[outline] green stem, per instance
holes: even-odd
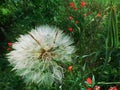
[[[96,84],[103,84],[101,85],[108,84],[120,84],[120,82],[99,82]]]

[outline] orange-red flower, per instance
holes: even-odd
[[[81,7],[84,7],[86,5],[84,1],[81,1],[80,4]]]
[[[76,9],[78,8],[74,7],[74,11],[78,10]]]
[[[7,48],[7,51],[10,51],[11,49],[12,48]]]
[[[99,13],[98,12],[96,16],[98,17],[101,17],[101,14]]]
[[[88,88],[85,90],[92,90],[92,88]]]
[[[68,28],[68,31],[72,32],[72,28],[70,28],[72,27]]]
[[[89,10],[88,14],[90,15],[91,13]]]
[[[75,23],[78,24],[78,21],[76,19]]]
[[[83,14],[84,17],[88,16],[86,15],[88,14]]]
[[[8,46],[12,46],[12,43],[10,42],[7,43]]]
[[[94,90],[100,90],[100,86],[94,86]]]
[[[71,66],[68,67],[68,72],[70,72],[71,71],[73,67]]]
[[[113,90],[118,90],[116,86],[113,86]]]
[[[107,89],[109,90],[118,90],[116,86],[114,86],[109,88]]]
[[[69,20],[72,20],[72,16],[69,16]]]
[[[92,84],[92,81],[90,77],[89,76],[86,80],[86,81],[88,84]]]
[[[69,3],[70,8],[73,8],[74,7],[74,3],[72,2]]]

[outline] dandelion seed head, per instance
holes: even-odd
[[[55,27],[45,26],[41,26],[31,30],[28,34],[22,35],[18,38],[16,42],[12,45],[13,50],[7,54],[8,60],[13,67],[13,70],[15,70],[17,75],[22,76],[27,84],[34,83],[41,85],[42,84],[51,85],[55,82],[57,83],[61,83],[64,76],[63,68],[60,63],[64,64],[67,62],[71,62],[72,60],[72,56],[75,51],[75,47],[72,44],[74,43],[71,37],[65,34],[59,29]]]

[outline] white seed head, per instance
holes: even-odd
[[[54,82],[59,83],[57,82],[61,83],[64,75],[63,72],[63,66],[62,68],[61,64],[66,64],[64,63],[69,62],[72,60],[71,57],[73,54],[75,50],[74,51],[73,41],[69,36],[65,34],[60,30],[58,28],[46,26],[42,26],[38,27],[25,35],[21,35],[13,45],[13,51],[7,54],[8,58],[8,60],[13,67],[13,70],[15,70],[17,74],[17,75],[22,76],[25,80],[26,83],[35,83],[39,85],[44,84],[48,85],[52,85]]]

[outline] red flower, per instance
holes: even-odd
[[[68,28],[68,31],[72,32],[72,28]]]
[[[71,66],[68,67],[68,72],[70,72],[71,71],[73,67]]]
[[[10,42],[7,43],[8,46],[12,46],[12,43]]]
[[[78,8],[74,8],[75,12],[77,9]]]
[[[96,17],[97,15],[97,17],[101,17],[100,13],[97,13]]]
[[[86,15],[88,14],[83,14],[84,17],[88,16]]]
[[[80,6],[83,7],[86,5],[84,1],[82,1],[81,3],[80,1]]]
[[[74,7],[74,3],[72,2],[69,3],[70,8],[73,8]]]
[[[69,20],[72,20],[72,16],[69,16]]]
[[[90,15],[91,13],[89,10],[88,14]]]
[[[92,90],[92,88],[88,88],[85,90]]]
[[[7,51],[10,51],[11,49],[12,48],[7,48]]]
[[[78,21],[76,19],[75,23],[78,24]]]
[[[118,90],[116,86],[114,86],[109,88],[107,89],[109,90]]]
[[[86,80],[86,81],[88,84],[92,84],[92,82],[91,78],[88,77]]]
[[[116,86],[113,86],[113,90],[118,90]]]
[[[100,86],[94,86],[94,90],[100,90]]]

